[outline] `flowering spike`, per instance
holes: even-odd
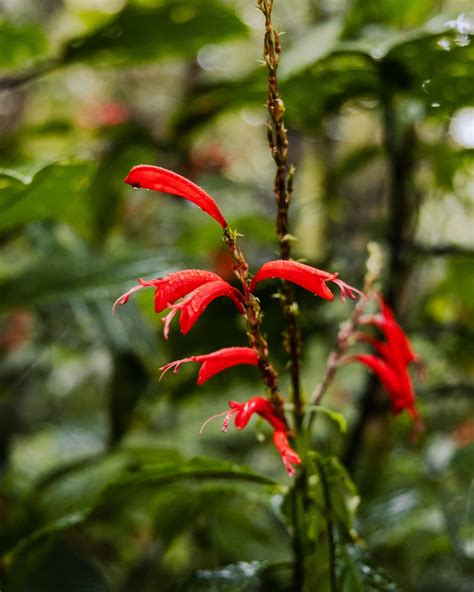
[[[224,348],[208,354],[193,356],[172,362],[160,368],[161,372],[160,380],[167,371],[172,368],[176,374],[183,363],[192,362],[202,363],[198,376],[197,384],[200,385],[219,373],[226,369],[239,364],[244,364],[257,365],[258,361],[258,357],[256,351],[247,347],[231,347]]]
[[[338,278],[336,273],[329,273],[296,261],[286,260],[276,260],[265,263],[258,271],[251,282],[250,289],[254,291],[258,283],[264,279],[273,278],[280,278],[297,284],[316,295],[329,300],[334,300],[334,295],[328,287],[326,282],[332,281],[340,287],[342,300],[345,301],[346,295],[352,299],[356,298],[355,294],[364,295],[357,289],[350,286]]]
[[[180,322],[180,326],[182,334],[187,334],[210,303],[219,296],[228,296],[234,303],[241,314],[245,314],[245,309],[242,302],[242,296],[239,291],[223,280],[219,279],[219,281],[209,282],[200,286],[188,294],[179,304],[170,305],[171,312],[164,318],[165,325],[164,332],[166,338],[168,333],[170,322],[177,312],[181,310]]]
[[[162,312],[171,304],[186,295],[198,287],[208,282],[223,281],[218,275],[212,272],[201,270],[190,269],[190,270],[177,271],[166,276],[148,280],[138,279],[139,285],[134,287],[117,299],[113,306],[113,313],[118,305],[122,305],[127,302],[131,294],[145,287],[155,287],[154,308],[156,313]]]
[[[228,226],[226,221],[212,197],[205,192],[202,188],[184,177],[174,172],[160,167],[149,165],[138,165],[131,169],[124,181],[133,187],[138,188],[142,188],[175,195],[184,198],[194,203],[213,218],[224,228]]]
[[[289,476],[292,477],[296,474],[296,471],[292,464],[301,464],[301,459],[295,450],[289,446],[288,439],[285,430],[275,430],[274,432],[273,439],[275,446],[278,450],[281,456],[284,465],[287,471]]]

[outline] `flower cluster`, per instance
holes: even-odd
[[[336,273],[329,273],[298,262],[287,260],[273,260],[262,265],[250,282],[243,281],[243,292],[237,289],[218,275],[209,271],[192,269],[173,273],[166,276],[148,280],[139,279],[138,284],[117,299],[112,309],[127,302],[132,293],[150,286],[155,291],[154,310],[158,313],[168,309],[168,313],[164,318],[164,337],[168,338],[172,319],[180,312],[180,329],[183,334],[187,334],[213,300],[222,296],[228,297],[243,316],[247,317],[250,299],[261,281],[271,278],[279,278],[296,284],[324,299],[333,300],[334,296],[327,284],[333,283],[339,287],[343,301],[347,297],[354,299],[362,293],[342,281]],[[224,230],[228,229],[227,222],[214,201],[204,190],[187,179],[171,171],[156,166],[140,165],[133,168],[124,181],[136,188],[144,188],[179,196],[197,205],[220,224]],[[294,476],[295,470],[293,465],[302,462],[288,442],[288,432],[284,417],[274,409],[270,400],[262,397],[254,397],[243,403],[229,402],[230,408],[226,416],[222,429],[226,431],[231,418],[238,429],[244,429],[254,412],[268,421],[274,432],[273,441],[289,474]],[[193,356],[172,362],[162,367],[162,375],[173,367],[175,374],[183,363],[194,362],[201,364],[197,382],[201,384],[222,371],[238,364],[259,365],[262,361],[258,350],[251,347],[230,347],[206,354]]]
[[[385,342],[363,332],[356,333],[358,341],[370,344],[376,350],[377,354],[356,354],[343,358],[342,363],[359,362],[365,365],[375,372],[385,389],[390,399],[394,416],[406,409],[416,425],[421,426],[421,418],[415,403],[414,391],[409,371],[409,364],[418,362],[418,358],[414,353],[405,333],[396,320],[393,312],[380,296],[377,296],[380,312],[376,314],[367,315],[360,317],[358,323],[362,326],[373,326],[384,335]]]

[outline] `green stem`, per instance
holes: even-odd
[[[334,525],[332,517],[333,512],[329,486],[323,464],[318,460],[316,460],[317,469],[321,480],[325,509],[327,529],[328,549],[329,574],[330,592],[337,592],[336,561],[336,546],[334,536]]]

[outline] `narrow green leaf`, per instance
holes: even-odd
[[[340,413],[325,407],[318,405],[313,406],[309,406],[309,410],[313,410],[317,412],[321,412],[332,420],[336,423],[341,433],[346,433],[347,429],[347,422],[344,416]]]

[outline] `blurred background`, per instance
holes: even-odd
[[[147,279],[190,267],[213,270],[232,280],[218,226],[186,201],[131,189],[121,181],[135,163],[159,164],[194,179],[214,197],[232,227],[236,227],[253,270],[275,255],[273,169],[265,132],[266,69],[261,64],[263,18],[252,0],[0,0],[0,587],[13,592],[197,590],[280,590],[285,586],[270,567],[291,561],[291,548],[279,494],[249,481],[182,481],[194,461],[231,469],[236,462],[287,484],[281,463],[262,426],[221,435],[219,420],[198,435],[204,419],[226,408],[228,399],[243,400],[262,392],[255,368],[232,369],[197,388],[195,364],[158,382],[158,367],[172,360],[246,342],[242,321],[225,299],[216,300],[185,338],[175,326],[165,342],[159,315],[153,314],[153,291],[143,290],[112,317],[110,305],[140,277]],[[349,425],[345,435],[323,415],[314,425],[314,448],[340,457],[352,475],[361,497],[354,529],[373,560],[403,591],[471,592],[474,573],[474,468],[473,358],[474,60],[472,3],[462,0],[301,0],[292,3],[275,1],[274,22],[284,33],[280,77],[290,139],[290,158],[297,170],[291,214],[295,256],[321,268],[339,272],[351,284],[362,286],[368,242],[378,242],[385,261],[379,287],[391,302],[426,367],[426,380],[414,380],[427,431],[413,444],[409,417],[389,417],[384,395],[364,369],[352,365],[340,370],[324,404],[344,415]],[[351,312],[352,304],[322,302],[298,290],[304,341],[303,387],[308,395],[321,377],[340,324]],[[288,383],[279,303],[272,297],[277,285],[267,281],[259,294],[265,309],[264,324],[285,389]],[[382,577],[364,565],[364,584],[351,590],[389,590]],[[258,574],[263,565],[271,583],[263,585]],[[355,552],[349,559],[356,567],[361,557]],[[198,454],[209,460],[189,461]]]

